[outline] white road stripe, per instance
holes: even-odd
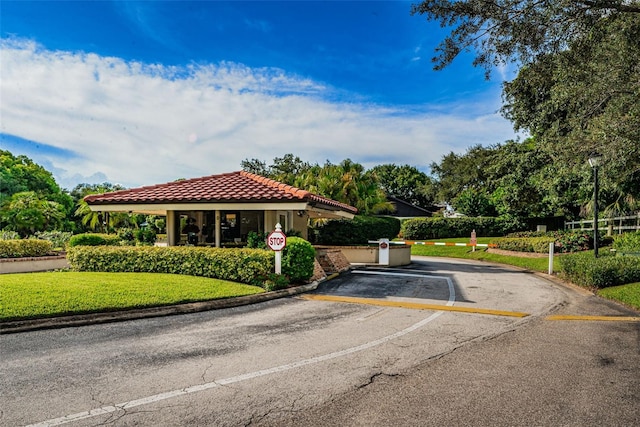
[[[424,326],[442,315],[444,311],[438,311],[426,318],[396,333],[353,347],[323,355],[291,363],[215,381],[157,394],[138,399],[81,412],[43,421],[25,427],[47,427],[56,426],[111,413],[178,397],[256,378],[326,361],[368,349],[385,343],[410,333]],[[455,290],[452,282],[448,277],[401,273],[364,271],[354,270],[353,273],[401,276],[409,276],[426,277],[447,280],[450,294],[446,306],[452,306],[455,301]]]

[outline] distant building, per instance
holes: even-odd
[[[392,203],[395,209],[392,213],[388,213],[387,215],[399,218],[428,217],[433,216],[433,211],[426,209],[410,203],[406,201],[393,196],[387,196],[387,200]]]

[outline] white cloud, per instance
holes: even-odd
[[[254,69],[231,63],[174,67],[133,62],[91,54],[49,51],[32,43],[19,40],[3,40],[2,45],[0,107],[2,132],[74,152],[77,156],[53,157],[48,160],[64,178],[97,176],[129,186],[155,184],[183,177],[194,177],[238,170],[242,159],[257,158],[268,162],[289,152],[311,163],[338,162],[348,157],[369,167],[388,162],[424,167],[450,151],[462,152],[470,145],[499,143],[514,136],[509,123],[495,113],[500,103],[499,93],[489,94],[487,100],[469,99],[455,105],[423,106],[420,111],[335,100],[337,91],[323,84],[275,69]]]

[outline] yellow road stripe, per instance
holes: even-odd
[[[632,322],[640,322],[640,317],[618,316],[600,316],[578,315],[553,315],[551,316],[547,316],[545,320],[556,321],[609,321]]]
[[[403,308],[423,310],[447,311],[493,315],[496,316],[525,317],[530,314],[518,312],[465,307],[415,303],[374,299],[368,298],[363,298],[310,294],[306,294],[299,297],[308,300],[313,300],[350,303]]]

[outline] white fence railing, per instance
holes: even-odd
[[[623,216],[598,220],[598,226],[599,230],[607,231],[608,235],[616,234],[620,234],[625,232],[636,231],[640,230],[640,213],[636,214],[637,215]],[[582,220],[580,221],[573,221],[565,222],[565,229],[569,230],[578,229],[587,231],[588,230],[593,230],[593,226],[594,220]]]

